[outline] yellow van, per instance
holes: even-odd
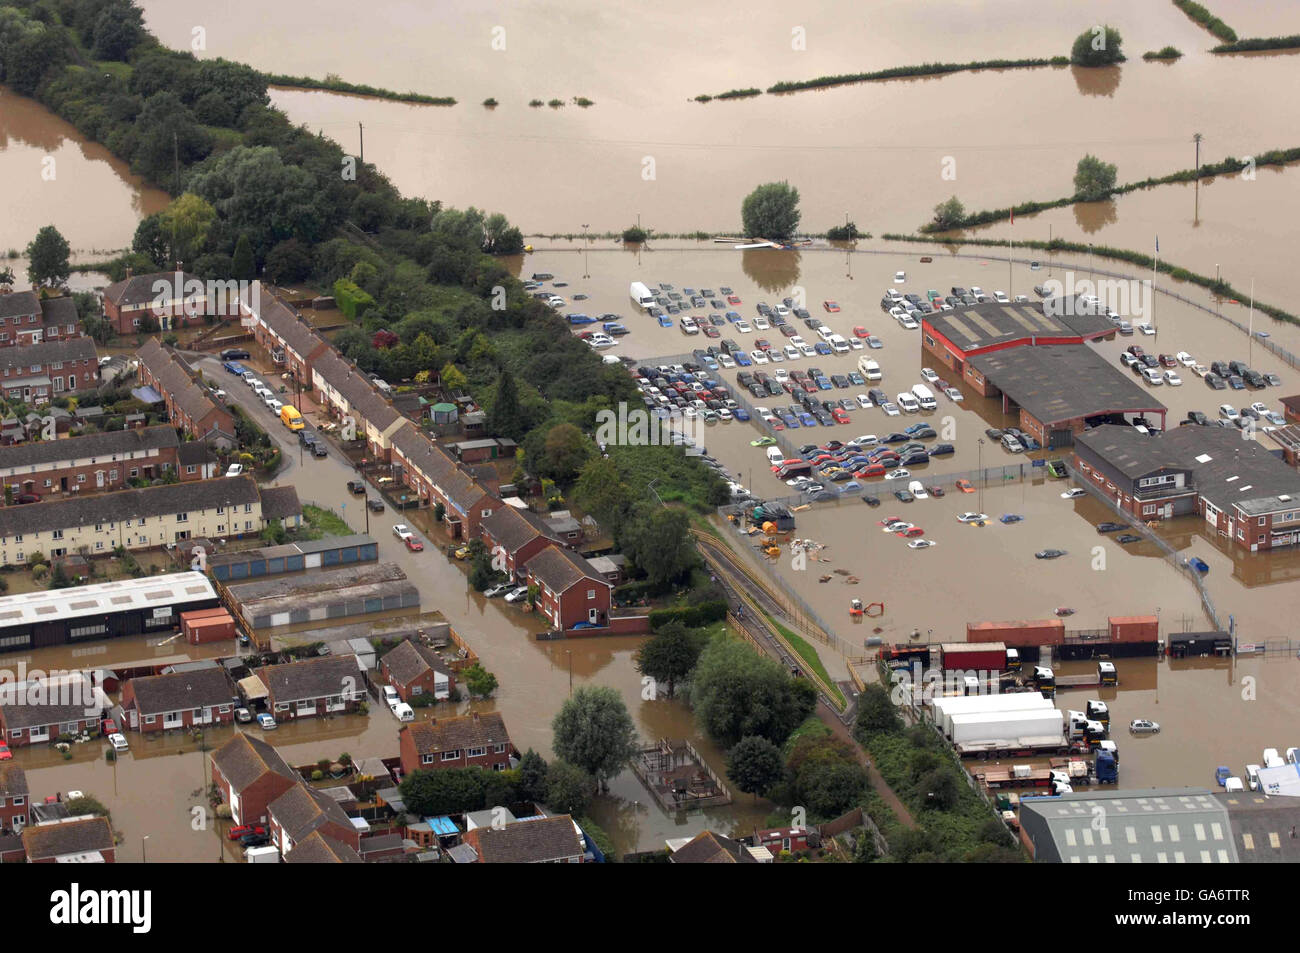
[[[299,411],[293,405],[284,405],[280,411],[280,417],[284,425],[292,431],[299,431],[305,428],[305,423]]]

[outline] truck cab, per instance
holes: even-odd
[[[1008,670],[1019,670],[1021,667],[1021,661],[1018,650],[1013,648],[1006,649],[1006,665]]]
[[[1113,662],[1105,661],[1098,662],[1098,673],[1100,684],[1105,685],[1113,685],[1117,684],[1117,671]]]
[[[1088,700],[1086,706],[1086,713],[1089,718],[1108,726],[1110,721],[1110,716],[1107,704],[1099,700]]]
[[[1261,785],[1259,774],[1261,769],[1259,765],[1255,764],[1250,764],[1246,766],[1246,781],[1250,790],[1254,791],[1259,790]]]

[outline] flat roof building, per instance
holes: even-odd
[[[1072,344],[1112,337],[1117,331],[1107,318],[1101,315],[1049,314],[1042,304],[989,302],[947,311],[937,311],[921,317],[922,346],[942,364],[959,375],[963,374],[965,362],[976,355],[1025,346]]]
[[[371,566],[361,566],[301,576],[268,579],[231,586],[228,591],[240,615],[249,626],[255,629],[349,617],[419,607],[419,591],[396,564],[383,563]]]

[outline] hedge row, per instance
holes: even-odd
[[[1226,53],[1277,50],[1300,48],[1300,35],[1248,39],[1222,44],[1213,48],[1212,53]]]
[[[1156,263],[1152,256],[1136,251],[1070,242],[1055,239],[1051,242],[1031,241],[1019,241],[1015,243],[1017,248],[1028,248],[1052,252],[1063,251],[1095,255],[1125,262],[1150,270]],[[1161,260],[1158,264],[1158,271],[1167,274],[1175,280],[1198,285],[1221,297],[1240,301],[1248,298],[1247,294],[1239,291],[1227,282],[1202,275]],[[880,237],[887,241],[942,243],[958,246],[965,245],[1006,247],[1006,240],[982,239],[945,239],[929,236],[888,233]],[[1254,309],[1280,321],[1300,325],[1300,317],[1255,299]]]
[[[1173,0],[1174,5],[1192,20],[1206,29],[1221,40],[1230,43],[1237,41],[1238,37],[1234,30],[1199,3],[1194,0]]]
[[[1070,60],[1065,56],[1056,56],[1048,58],[1000,59],[959,63],[927,63],[896,67],[863,73],[831,75],[802,81],[785,81],[777,83],[767,89],[767,93],[782,93],[871,81],[947,74],[956,72],[989,69],[1012,69],[1069,66]]]
[[[665,624],[675,621],[680,622],[687,628],[700,628],[726,618],[728,607],[724,601],[716,600],[690,607],[657,609],[649,612],[649,619],[652,629],[657,630]]]
[[[350,95],[360,95],[402,102],[435,105],[455,105],[457,101],[454,97],[437,97],[413,92],[401,93],[386,89],[362,84],[351,83],[332,75],[323,80],[311,78],[278,74],[264,74],[266,80],[269,85],[302,89],[321,90]]]

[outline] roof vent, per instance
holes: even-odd
[[[1290,502],[1292,498],[1290,495],[1285,494],[1281,494],[1276,498],[1282,502]]]

